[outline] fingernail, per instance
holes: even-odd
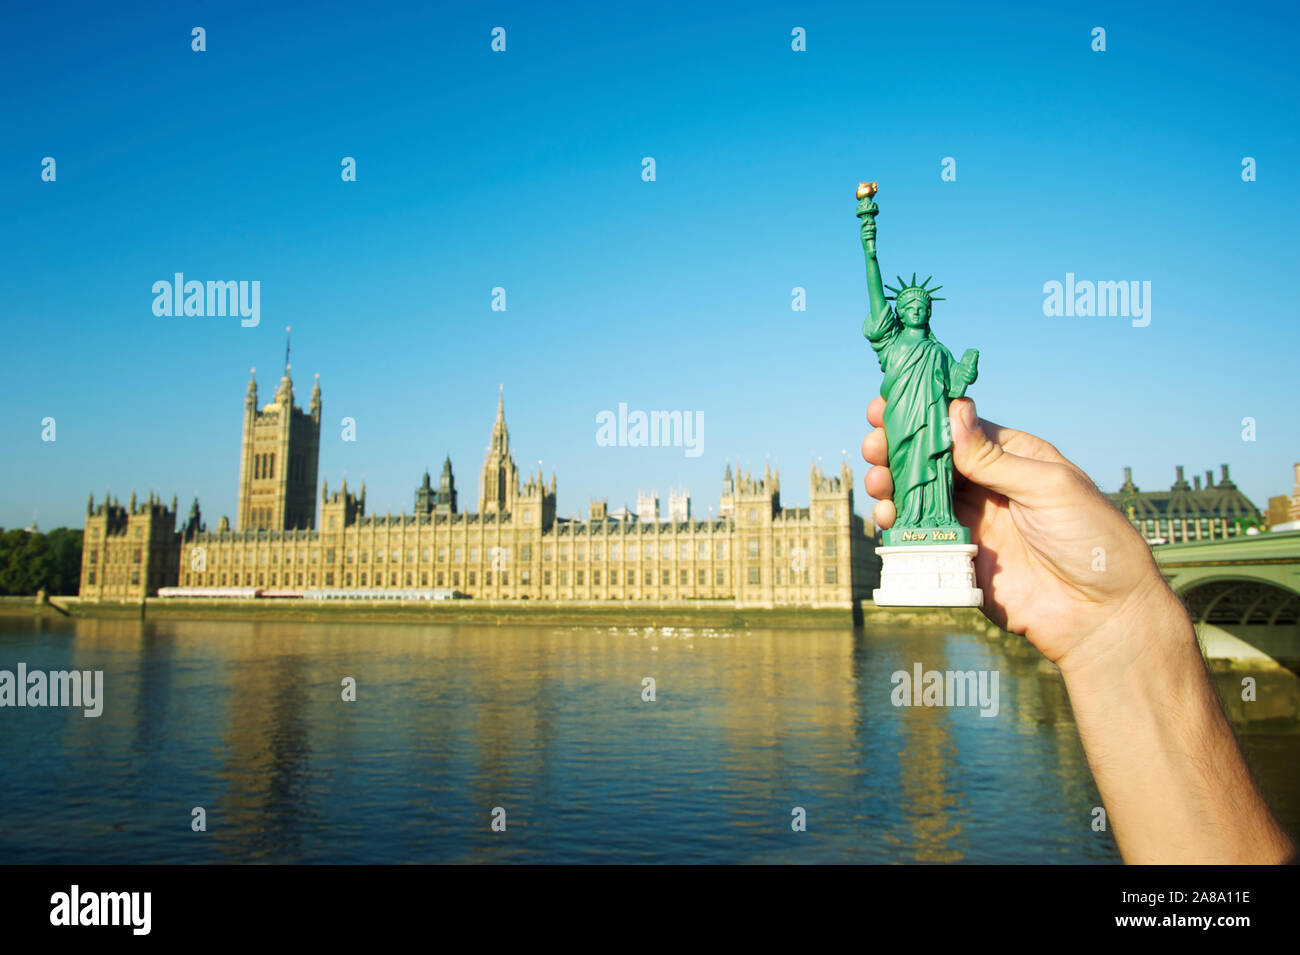
[[[968,432],[974,432],[978,426],[978,418],[973,401],[965,401],[960,413],[962,421]]]

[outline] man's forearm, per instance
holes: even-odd
[[[1155,589],[1126,625],[1122,616],[1108,632],[1091,635],[1083,646],[1060,661],[1083,745],[1122,855],[1128,863],[1278,863],[1295,853],[1256,787],[1212,687],[1189,619],[1175,596],[1166,589]]]

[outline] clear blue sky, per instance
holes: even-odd
[[[946,286],[932,326],[950,350],[981,349],[981,377],[971,392],[984,416],[1047,436],[1111,491],[1129,464],[1143,489],[1167,489],[1178,463],[1196,474],[1225,462],[1256,504],[1289,491],[1300,450],[1297,399],[1297,13],[1285,6],[1169,3],[936,4],[666,3],[558,7],[548,4],[6,3],[0,33],[0,284],[5,362],[0,394],[0,525],[80,526],[87,493],[199,495],[208,523],[234,513],[243,395],[253,365],[266,402],[277,384],[288,324],[300,403],[319,371],[325,408],[320,476],[368,483],[370,512],[409,511],[419,476],[449,453],[471,509],[501,383],[519,468],[558,471],[560,513],[586,512],[591,495],[634,505],[637,490],[687,485],[700,515],[715,507],[725,462],[781,466],[785,503],[805,503],[810,458],[834,468],[847,448],[864,514],[859,447],[881,375],[860,329],[867,303],[853,189],[861,178],[880,180],[879,254],[886,274],[921,272]],[[261,326],[243,329],[236,318],[156,318],[151,285],[180,271],[189,278],[261,281]],[[619,406],[704,412],[704,450],[598,447],[596,414]],[[1043,283],[1078,279],[1152,282],[1151,324],[1136,329],[1127,318],[1045,318]],[[358,182],[340,180],[341,157],[356,157]],[[492,287],[507,288],[507,312],[490,310]],[[207,29],[207,52],[191,51],[191,27]],[[807,288],[807,312],[791,311],[792,287]],[[357,442],[341,441],[342,417],[357,419]],[[642,157],[656,158],[657,182],[641,181]],[[57,159],[57,181],[40,181],[44,156]],[[1244,156],[1256,157],[1258,181],[1242,182]],[[807,29],[807,52],[790,50],[795,26]],[[44,417],[57,419],[57,441],[40,441]],[[490,51],[495,26],[506,28],[507,52]],[[942,158],[956,158],[957,181],[941,181]],[[1106,28],[1106,53],[1091,50],[1093,27]],[[1256,419],[1257,441],[1242,442],[1242,418]]]

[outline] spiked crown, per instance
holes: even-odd
[[[944,300],[944,298],[936,296],[933,293],[943,287],[938,285],[931,288],[926,288],[932,276],[928,277],[918,284],[916,280],[916,273],[913,273],[911,283],[907,282],[899,276],[897,280],[899,287],[887,286],[884,287],[894,294],[886,295],[886,299],[894,299],[899,307],[903,306],[918,299],[925,303]]]

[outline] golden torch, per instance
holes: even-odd
[[[856,196],[859,201],[857,216],[864,221],[864,233],[868,234],[867,243],[873,257],[876,251],[874,233],[874,219],[878,212],[878,205],[872,200],[878,189],[878,182],[859,182],[856,192]],[[869,234],[865,232],[865,221],[868,216],[872,219],[872,228]]]

